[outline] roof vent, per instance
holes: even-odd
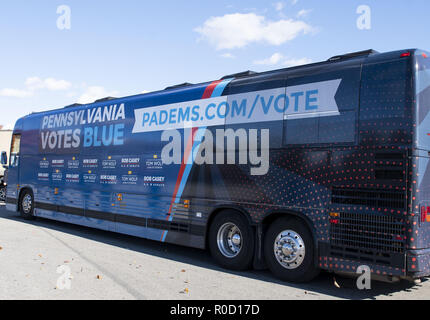
[[[179,88],[189,86],[194,84],[186,82],[181,84],[180,84],[166,87],[165,90],[167,90]]]
[[[248,70],[249,71],[246,71],[238,73],[227,75],[221,78],[221,80],[232,78],[240,78],[250,76],[257,74],[257,72]]]
[[[375,54],[378,54],[379,52],[372,49],[368,50],[350,53],[342,55],[338,55],[330,58],[330,59],[327,60],[330,61],[330,62],[343,60],[357,57],[362,56],[367,56]]]
[[[109,97],[111,96],[103,98],[102,98],[94,101],[94,103],[102,102],[111,100],[118,99],[115,97]]]
[[[74,103],[74,104],[69,105],[63,108],[69,108],[82,106],[83,104],[78,103]]]

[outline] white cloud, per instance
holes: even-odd
[[[77,93],[73,91],[66,93],[66,97],[71,98],[75,97],[76,95],[77,97]]]
[[[40,79],[42,78],[36,77],[30,77],[26,79],[25,84],[28,89],[32,90],[45,89],[53,91],[62,90],[66,90],[70,88],[71,87],[71,83],[67,81],[63,80],[59,80],[52,78]]]
[[[251,43],[267,43],[273,45],[280,45],[292,40],[301,34],[306,34],[311,32],[313,28],[303,21],[291,19],[283,19],[276,21],[269,21],[263,16],[252,13],[243,14],[238,13],[216,17],[212,17],[205,21],[203,25],[195,29],[201,36],[201,38],[206,40],[218,50],[227,49],[241,48]]]
[[[308,58],[300,58],[298,59],[286,59],[283,63],[284,66],[289,67],[297,66],[302,65],[308,64],[312,63],[312,60]]]
[[[77,102],[82,104],[86,104],[94,102],[96,100],[110,96],[114,96],[118,95],[118,91],[107,91],[104,87],[100,86],[91,86],[87,87],[85,92],[79,97]]]
[[[0,89],[0,97],[26,98],[34,96],[39,90],[60,91],[67,91],[63,94],[68,98],[74,98],[79,95],[77,102],[82,104],[91,103],[98,99],[104,98],[110,96],[117,96],[119,91],[109,91],[101,86],[89,86],[84,83],[78,86],[73,86],[70,82],[63,80],[59,80],[52,78],[47,78],[43,79],[38,77],[28,77],[24,83],[24,89],[8,88]],[[67,90],[72,88],[74,90]],[[79,92],[81,92],[80,97]],[[147,91],[142,92],[146,93]]]
[[[7,88],[0,89],[0,96],[6,97],[23,98],[33,96],[36,91],[42,89],[46,89],[52,91],[66,90],[71,87],[71,83],[67,81],[63,80],[59,80],[51,78],[42,79],[38,77],[28,77],[24,83],[25,89]]]
[[[254,64],[259,65],[268,65],[266,66],[282,65],[288,67],[290,67],[300,65],[308,64],[312,62],[312,60],[307,58],[303,58],[295,59],[289,58],[280,53],[274,53],[273,55],[268,58],[260,60],[254,61]]]
[[[298,0],[291,0],[291,3],[292,5],[296,5],[298,2]]]
[[[283,2],[277,2],[273,4],[275,8],[276,11],[281,11],[283,10],[285,6]]]
[[[4,97],[23,98],[28,97],[33,95],[33,92],[29,90],[25,90],[10,88],[4,88],[0,90],[0,96]]]
[[[300,10],[297,14],[297,18],[299,18],[307,16],[311,11],[312,10],[301,9],[303,10]]]
[[[222,56],[220,57],[232,59],[236,57],[232,54],[230,53],[225,53],[220,55]]]
[[[282,54],[278,53],[276,53],[271,56],[271,57],[265,59],[254,61],[254,64],[261,65],[275,65],[277,64],[284,58]]]

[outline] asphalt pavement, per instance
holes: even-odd
[[[372,290],[358,290],[354,280],[323,272],[312,283],[302,284],[292,284],[279,281],[267,270],[240,272],[226,270],[216,265],[207,251],[167,244],[114,233],[39,218],[33,221],[22,220],[17,213],[5,211],[4,206],[0,206],[0,299],[177,299],[244,300],[267,299],[402,299],[430,299],[430,280],[415,284],[405,281],[398,283],[385,283],[372,281]]]

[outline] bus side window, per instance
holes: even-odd
[[[407,96],[407,90],[411,88],[410,81],[408,77],[408,61],[405,59],[402,60],[364,65],[363,68],[360,103],[360,120],[372,120],[377,119],[381,120],[389,118],[402,118],[406,116],[405,114],[407,103],[405,99]]]
[[[315,144],[318,143],[318,131],[319,117],[314,117],[312,118],[299,119],[291,120],[285,120],[284,125],[285,143],[288,145],[311,144]]]
[[[300,75],[296,76],[292,75],[287,79],[288,91],[297,86],[301,86],[306,85],[318,93],[314,95],[314,106],[318,112],[307,114],[304,105],[306,105],[303,92],[300,98],[291,99],[290,104],[294,106],[297,102],[299,112],[294,113],[292,108],[288,109],[284,119],[284,145],[297,146],[310,145],[314,146],[319,145],[323,146],[335,144],[343,144],[350,145],[355,143],[358,135],[357,127],[360,85],[361,69],[361,65],[357,62],[350,62],[348,66],[339,67],[335,66],[311,75]],[[335,101],[338,112],[331,111],[327,113],[323,107],[329,107],[333,99]],[[337,88],[330,87],[334,85],[332,81],[339,81]],[[313,87],[318,85],[322,86],[321,88]]]
[[[10,156],[10,167],[17,167],[19,163],[20,143],[21,139],[21,135],[19,134],[14,134],[12,137],[11,147]]]

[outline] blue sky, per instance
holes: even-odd
[[[217,79],[226,74],[248,70],[263,71],[309,62],[324,60],[334,55],[371,48],[382,51],[417,47],[430,50],[427,21],[430,4],[429,0],[361,0],[320,0],[248,1],[220,0],[214,1],[194,0],[144,1],[140,0],[104,1],[95,0],[25,1],[3,1],[0,5],[0,37],[1,41],[0,60],[1,71],[0,84],[0,123],[9,127],[20,117],[32,112],[57,108],[77,102],[88,102],[107,95],[123,96],[161,89],[167,86],[185,82],[203,82]],[[71,10],[71,29],[63,30],[57,29],[57,7],[66,4]],[[366,4],[371,10],[371,30],[357,29],[357,7]]]

